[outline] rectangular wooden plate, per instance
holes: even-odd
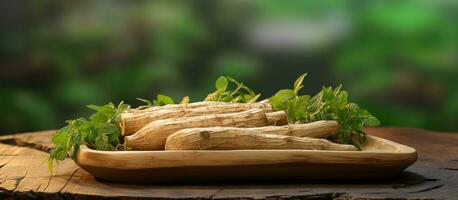
[[[90,149],[83,145],[75,161],[79,166],[96,177],[105,180],[123,182],[146,183],[155,183],[201,181],[253,180],[263,180],[318,179],[384,179],[393,177],[415,162],[417,158],[417,153],[413,148],[374,136],[368,136],[368,140],[363,151],[334,151],[312,150],[189,150],[167,151],[99,151]]]

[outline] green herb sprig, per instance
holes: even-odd
[[[292,123],[307,123],[320,120],[336,120],[339,124],[341,128],[340,133],[335,139],[336,142],[348,144],[352,144],[359,148],[364,140],[366,135],[363,131],[363,126],[375,126],[381,123],[367,111],[361,108],[354,103],[348,101],[348,96],[347,92],[341,89],[341,85],[333,89],[332,87],[323,87],[319,93],[313,96],[299,94],[300,90],[304,87],[303,82],[307,74],[302,74],[294,83],[293,89],[284,89],[279,91],[273,96],[269,100],[275,110],[286,110],[288,114],[288,120]],[[53,162],[58,162],[63,160],[68,156],[75,160],[80,144],[85,144],[90,148],[98,150],[118,150],[122,149],[122,145],[121,129],[119,125],[121,112],[122,113],[131,107],[123,102],[117,105],[110,103],[102,106],[88,105],[87,108],[97,111],[88,118],[80,118],[66,121],[68,125],[58,130],[52,139],[55,147],[50,153],[48,160],[48,168],[52,174]],[[216,80],[215,85],[216,90],[206,97],[204,101],[238,102],[241,103],[256,102],[260,95],[256,93],[242,83],[228,76],[221,76]],[[157,99],[149,100],[139,98],[137,99],[147,104],[136,108],[141,109],[154,106],[160,106],[176,103],[171,97],[164,95],[157,95]],[[185,95],[179,104],[184,104],[189,103],[189,97]],[[230,87],[235,88],[231,91]]]
[[[52,174],[53,162],[58,162],[63,160],[68,156],[75,160],[80,144],[84,144],[91,148],[98,150],[116,150],[120,148],[121,139],[121,130],[119,126],[120,118],[120,114],[130,108],[130,106],[122,102],[116,106],[112,103],[101,106],[91,105],[86,106],[89,108],[96,111],[95,113],[91,115],[89,119],[81,118],[66,121],[68,125],[58,130],[52,138],[52,142],[54,143],[55,147],[50,153],[48,160],[48,168]]]
[[[249,88],[242,83],[228,76],[221,76],[216,80],[215,85],[216,90],[208,95],[203,101],[217,101],[224,102],[243,103],[256,102],[260,95],[261,94],[256,94],[253,90]],[[235,86],[235,90],[230,90],[229,88],[231,85]]]
[[[288,118],[290,122],[307,123],[322,120],[336,120],[340,126],[340,133],[336,139],[337,142],[347,144],[352,144],[361,150],[361,143],[365,141],[366,134],[363,131],[364,126],[376,126],[380,124],[379,120],[370,114],[368,111],[361,108],[356,104],[348,101],[348,92],[341,89],[342,85],[340,85],[334,89],[331,87],[323,87],[321,91],[312,97],[308,95],[299,95],[299,91],[304,87],[302,83],[307,74],[303,74],[295,81],[293,89],[286,89],[278,91],[275,95],[268,99],[275,110],[286,110],[288,114]]]
[[[162,106],[170,104],[175,104],[175,102],[172,97],[164,95],[159,94],[158,96],[157,94],[157,99],[149,100],[141,98],[138,98],[136,99],[142,102],[146,104],[144,105],[137,107],[137,109],[142,109],[155,106]],[[180,104],[185,104],[189,103],[189,96],[184,96],[180,102]]]

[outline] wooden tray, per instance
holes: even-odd
[[[311,150],[190,150],[168,151],[98,151],[82,146],[75,162],[82,168],[98,178],[111,181],[150,183],[209,181],[246,180],[299,179],[385,179],[393,177],[415,162],[417,158],[416,149],[374,136],[368,136],[368,140],[364,150],[355,152]]]

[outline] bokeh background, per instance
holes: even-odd
[[[54,129],[64,125],[64,120],[88,115],[90,111],[84,105],[124,101],[134,106],[141,104],[135,97],[152,98],[160,92],[178,99],[188,94],[192,101],[200,101],[213,90],[213,81],[220,75],[229,75],[245,83],[267,98],[280,89],[291,87],[296,77],[305,72],[310,73],[305,82],[305,93],[318,92],[323,84],[335,86],[341,83],[350,94],[351,99],[367,109],[380,119],[384,126],[416,127],[441,131],[458,131],[458,1],[448,0],[358,1],[304,1],[300,0],[278,1],[263,0],[191,1],[53,1],[49,0],[31,1],[0,1],[0,134],[47,129]]]

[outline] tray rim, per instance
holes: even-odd
[[[388,144],[396,149],[389,151],[340,151],[316,150],[180,150],[166,151],[162,150],[150,151],[102,151],[90,149],[82,144],[75,163],[80,166],[102,167],[111,169],[126,170],[154,169],[175,167],[208,166],[212,167],[238,165],[261,165],[291,163],[297,162],[321,164],[360,164],[394,166],[408,166],[414,163],[417,158],[417,153],[414,148],[404,145],[379,137],[367,135],[368,139]],[[265,156],[261,159],[255,159],[260,156]],[[132,159],[136,162],[125,162]]]

